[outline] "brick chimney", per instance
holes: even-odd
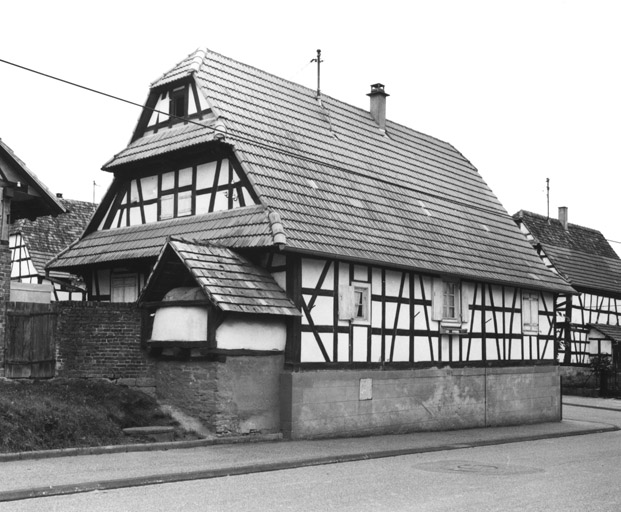
[[[378,125],[380,129],[385,130],[386,126],[386,99],[389,95],[384,90],[384,85],[380,83],[371,84],[371,91],[368,95],[370,98],[370,111],[371,115]]]
[[[559,207],[558,210],[558,219],[562,225],[565,231],[568,231],[568,207]]]

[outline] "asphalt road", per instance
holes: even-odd
[[[356,511],[514,511],[621,511],[621,432],[605,433],[419,454],[237,476],[26,500],[0,504],[0,511],[64,511],[133,511],[317,511],[321,510]],[[564,406],[564,418],[621,425],[621,412],[570,406]]]

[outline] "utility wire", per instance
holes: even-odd
[[[219,132],[217,128],[150,107],[92,88],[67,80],[0,58],[0,62],[50,79],[122,102],[168,116],[175,119],[204,128]],[[227,133],[228,136],[240,141],[255,145],[293,157],[302,159],[323,166],[329,167],[352,174],[365,177],[369,177],[367,175],[358,171],[343,168],[337,165],[315,159],[306,155],[293,153],[251,138]],[[510,218],[511,215],[502,211],[490,209],[469,203],[458,201],[454,199],[448,199],[446,196],[402,185],[401,186],[414,192],[436,199],[440,199],[448,203],[491,214],[501,214],[506,213]],[[392,181],[384,180],[379,176],[375,176],[374,180],[394,185]],[[621,244],[621,242],[609,240],[609,242]],[[234,129],[230,131],[238,131]]]

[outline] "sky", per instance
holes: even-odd
[[[200,46],[306,86],[316,89],[316,49],[322,49],[321,93],[367,110],[371,83],[385,84],[388,119],[453,144],[476,168],[510,214],[523,209],[546,215],[556,218],[560,206],[568,207],[569,222],[600,230],[621,255],[621,92],[621,2],[601,0],[547,0],[323,1],[177,0],[173,2],[131,0],[98,2],[20,0],[2,6],[3,25],[0,34],[0,59],[143,105],[151,83]],[[0,62],[0,137],[52,191],[72,200],[100,201],[112,177],[100,168],[128,144],[141,108]]]

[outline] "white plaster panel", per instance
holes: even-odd
[[[395,339],[393,355],[392,361],[397,362],[405,362],[409,361],[409,336],[396,336]],[[389,336],[387,346],[387,359],[389,358],[391,349],[390,345],[392,344],[392,337]]]
[[[414,308],[414,329],[419,330],[426,329],[425,306],[420,305],[415,303]]]
[[[377,301],[371,301],[371,322],[372,326],[377,328],[381,327],[382,313],[382,306],[381,302]]]
[[[354,265],[354,273],[353,271],[354,280],[366,282],[368,282],[368,266],[360,265]]]
[[[349,361],[349,334],[343,333],[338,333],[338,361]]]
[[[316,288],[326,262],[325,260],[303,259],[302,262],[302,287],[307,288]],[[333,285],[334,278],[333,271],[334,265],[331,264],[322,285],[322,290],[333,290],[334,286]]]
[[[314,336],[312,333],[303,332],[301,335],[301,362],[325,362],[324,357]],[[327,345],[328,341],[328,337],[325,333],[321,333],[320,337],[331,360],[332,360],[332,344]]]
[[[158,309],[155,314],[151,339],[162,341],[204,341],[207,337],[207,309],[199,307],[180,306],[178,307],[167,307]]]
[[[221,349],[235,350],[236,349],[258,350],[267,351],[271,350],[278,351],[283,351],[285,347],[286,337],[286,326],[284,321],[278,318],[269,319],[267,318],[246,318],[242,315],[230,315],[226,319],[218,328],[216,332],[217,347]]]
[[[378,268],[372,268],[372,293],[377,295],[381,295],[382,291],[382,281],[381,270]]]
[[[367,338],[368,328],[366,327],[354,326],[352,327],[353,349],[353,361],[361,361],[363,362],[367,360]]]
[[[431,350],[429,345],[429,341],[427,337],[417,336],[414,340],[414,354],[415,362],[431,361]],[[432,345],[436,344],[432,339]],[[437,354],[437,351],[434,352]]]
[[[486,356],[487,360],[497,360],[501,358],[496,345],[496,340],[491,338],[486,338]]]
[[[397,312],[397,303],[385,303],[385,315],[386,313],[385,323],[386,331],[390,333],[393,329],[395,324],[395,320]],[[380,311],[381,313],[381,308]]]
[[[400,329],[410,329],[411,322],[410,321],[410,309],[409,304],[401,304],[399,311],[398,321],[397,326]]]
[[[315,325],[333,325],[333,298],[331,297],[318,296],[315,301],[312,309],[310,312],[312,319]],[[310,296],[306,295],[304,297],[307,304],[310,299]]]
[[[482,360],[482,345],[480,340],[473,339],[470,343],[469,348],[467,342],[465,343],[464,350],[464,358],[468,358],[469,361],[478,361]],[[468,348],[470,349],[468,353]]]
[[[520,360],[522,357],[522,347],[521,340],[517,339],[512,339],[514,340],[510,340],[510,358],[516,360]]]
[[[197,169],[197,189],[203,189],[212,187],[215,175],[215,171],[217,166],[217,162],[213,162],[198,164]]]
[[[403,273],[389,270],[386,270],[385,275],[385,281],[386,295],[392,297],[398,297],[400,289],[401,281]],[[406,278],[406,283],[404,283],[404,289],[407,283],[407,276]]]
[[[372,335],[371,344],[371,362],[381,362],[381,348],[382,350],[381,341],[381,335]]]

